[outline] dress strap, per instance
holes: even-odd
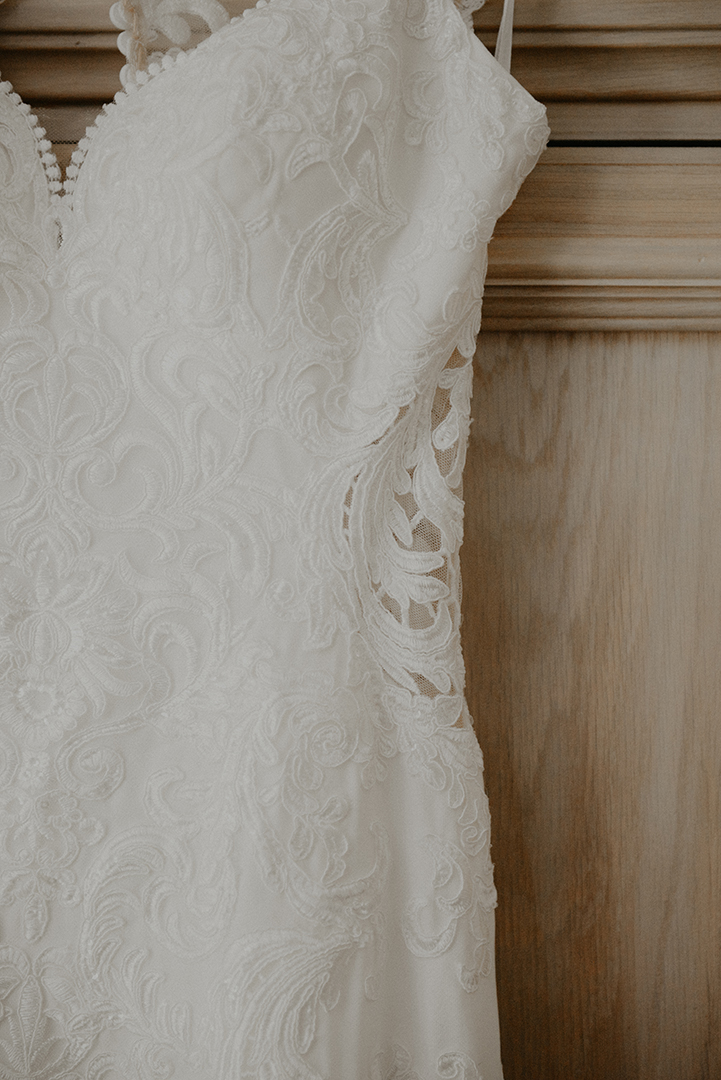
[[[503,13],[498,33],[497,42],[495,50],[495,58],[506,70],[510,70],[511,58],[514,10],[514,0],[505,0]]]

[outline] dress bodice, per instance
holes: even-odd
[[[37,1080],[298,1080],[406,1080],[500,1075],[492,970],[493,888],[481,757],[463,699],[458,552],[462,534],[461,477],[468,427],[471,372],[490,234],[546,142],[544,111],[474,37],[452,0],[273,0],[220,27],[192,52],[154,61],[102,112],[62,186],[48,145],[7,83],[0,98],[0,513],[0,676],[0,910],[3,920],[0,1074]]]

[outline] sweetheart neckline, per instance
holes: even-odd
[[[128,99],[180,64],[191,62],[208,47],[238,27],[254,12],[260,13],[276,6],[276,0],[256,0],[255,5],[246,9],[210,34],[191,49],[166,53],[161,61],[152,62],[147,70],[136,72],[115,94],[112,100],[103,104],[73,153],[63,179],[57,157],[37,114],[8,81],[3,79],[0,70],[0,90],[4,90],[9,100],[23,116],[33,134],[40,163],[44,173],[48,207],[54,213],[58,248],[62,247],[64,234],[74,219],[74,205],[73,194],[85,162],[98,132]],[[510,72],[483,44],[471,28],[470,33],[508,78],[514,79]],[[449,7],[468,28],[455,0],[449,0]]]
[[[258,0],[254,6],[246,9],[190,49],[165,54],[162,61],[151,63],[147,71],[139,71],[122,87],[117,91],[112,100],[103,104],[74,151],[63,179],[58,160],[37,113],[14,88],[11,82],[3,79],[0,71],[0,89],[25,120],[35,139],[40,164],[43,170],[49,207],[55,212],[56,222],[60,229],[59,247],[62,240],[62,222],[68,220],[73,211],[73,193],[83,165],[98,131],[126,100],[180,64],[184,64],[210,44],[246,19],[250,12],[263,10],[273,6],[273,0]]]

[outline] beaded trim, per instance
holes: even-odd
[[[104,104],[92,124],[86,128],[85,134],[72,154],[64,179],[51,143],[47,138],[47,132],[40,124],[37,116],[15,91],[9,81],[0,81],[0,91],[5,91],[9,99],[25,117],[36,139],[38,153],[46,175],[51,207],[57,211],[73,210],[73,195],[82,166],[97,131],[106,123],[111,112],[122,104],[130,95],[165,71],[184,63],[207,45],[220,38],[235,25],[247,17],[253,10],[269,7],[269,0],[258,0],[254,8],[248,8],[211,34],[188,52],[176,47],[162,54],[152,54],[147,69],[132,72],[127,64],[123,70],[125,74],[123,87],[115,95],[113,101]]]
[[[185,45],[190,36],[190,28],[187,22],[187,15],[197,15],[205,21],[212,34],[229,21],[227,11],[221,0],[116,0],[110,9],[110,19],[121,32],[118,38],[118,48],[128,61],[120,73],[122,86],[140,70],[144,70],[153,59],[149,54],[149,45],[156,37],[159,30],[175,45]]]
[[[63,189],[62,175],[56,156],[53,151],[51,142],[46,137],[46,130],[40,125],[37,115],[33,113],[29,104],[23,101],[19,94],[14,91],[12,84],[8,81],[0,81],[0,90],[6,94],[9,100],[25,118],[36,140],[36,148],[46,176],[48,188],[51,196],[51,201],[57,201]]]
[[[171,68],[187,59],[187,55],[180,50],[176,55],[166,54],[161,61],[151,63],[147,70],[138,71],[126,79],[124,87],[117,92],[112,102],[104,104],[93,122],[86,130],[84,137],[79,140],[77,147],[72,154],[61,190],[63,201],[67,200],[72,209],[72,198],[81,169],[96,133],[107,121],[112,111],[119,106],[135,91],[149,82],[163,71]]]

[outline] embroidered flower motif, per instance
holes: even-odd
[[[47,752],[31,752],[24,753],[17,780],[18,785],[27,791],[31,792],[40,788],[46,783],[50,775],[51,767],[51,759]]]
[[[0,1042],[0,1070],[7,1076],[30,1078],[48,1078],[73,1077],[99,1075],[90,1062],[90,1072],[84,1067],[98,1034],[111,1020],[108,1008],[90,1006],[82,991],[82,983],[59,950],[52,956],[46,952],[32,960],[20,949],[5,945],[0,947],[0,1018],[3,1022],[3,1036]],[[100,1060],[100,1075],[109,1060],[103,1056]]]
[[[107,435],[123,416],[127,403],[127,393],[122,375],[119,355],[110,342],[97,336],[71,335],[58,344],[46,330],[38,328],[25,331],[8,332],[0,337],[0,428],[12,444],[30,452],[67,454],[88,448]]]
[[[364,5],[355,0],[351,0],[343,5],[345,9],[342,13],[345,18],[332,18],[329,25],[327,41],[330,47],[336,55],[343,56],[355,53],[361,48],[365,33],[364,29],[360,22],[347,17],[355,14],[362,17],[364,13]]]
[[[478,200],[470,189],[463,189],[459,186],[452,190],[446,189],[444,201],[438,205],[438,239],[443,249],[450,250],[457,247],[469,253],[481,242],[490,240],[495,221],[489,203],[485,200]]]
[[[373,1062],[370,1080],[420,1080],[418,1074],[414,1071],[412,1058],[407,1049],[395,1042],[390,1049],[377,1055]]]
[[[375,1056],[369,1080],[420,1080],[418,1073],[414,1070],[412,1057],[408,1050],[395,1042],[389,1049]],[[444,1080],[482,1080],[477,1065],[467,1055],[460,1053],[449,1053],[441,1055],[437,1063],[437,1076]]]
[[[42,937],[47,928],[50,915],[49,902],[54,901],[69,905],[77,905],[79,898],[76,874],[70,870],[81,849],[98,842],[103,834],[103,828],[97,820],[85,816],[75,797],[59,789],[53,789],[32,798],[23,791],[11,790],[0,794],[0,865],[6,864],[0,875],[0,905],[23,902],[22,918],[25,937],[32,943]]]
[[[71,672],[63,672],[58,664],[42,667],[30,662],[19,670],[10,672],[7,677],[8,699],[14,709],[9,718],[10,728],[21,743],[31,750],[38,751],[45,750],[51,742],[58,740],[66,732],[74,729],[79,718],[85,713],[87,705],[85,697]]]
[[[131,591],[112,587],[112,565],[84,557],[71,561],[50,542],[22,557],[6,560],[0,585],[0,672],[4,672],[9,692],[0,708],[0,714],[16,737],[28,750],[41,751],[76,727],[80,719],[89,714],[98,715],[105,705],[108,692],[121,699],[133,696],[141,687],[138,657],[119,646],[118,636],[126,630],[133,603]]]
[[[422,260],[431,258],[440,249],[447,251],[459,250],[470,254],[481,244],[490,241],[497,217],[487,200],[477,198],[471,188],[464,186],[460,174],[448,166],[443,189],[437,198],[424,209],[422,220],[423,231],[419,243],[410,254],[395,261],[399,268],[409,272]]]

